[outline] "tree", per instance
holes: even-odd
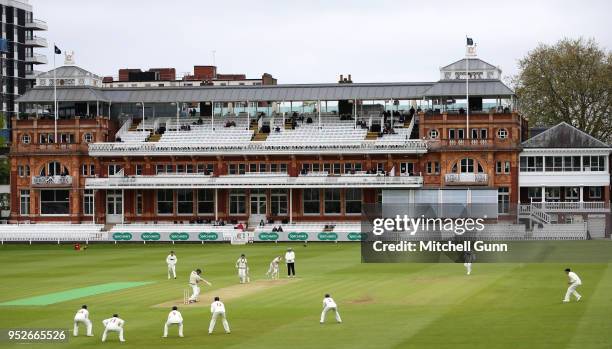
[[[541,44],[519,61],[519,74],[514,77],[515,90],[519,99],[520,108],[532,126],[551,126],[564,121],[580,129],[605,142],[612,142],[611,96],[612,92],[612,53],[601,48],[593,39],[586,40],[581,39],[564,39],[551,46]]]

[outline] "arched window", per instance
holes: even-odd
[[[508,133],[507,129],[503,128],[499,128],[497,132],[497,135],[499,139],[506,139],[508,137]]]
[[[40,176],[51,176],[68,175],[68,169],[60,163],[56,161],[52,161],[43,166],[40,171]]]

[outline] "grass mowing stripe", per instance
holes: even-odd
[[[26,298],[0,303],[0,306],[24,306],[47,305],[58,303],[79,298],[106,293],[129,288],[150,284],[154,282],[115,282],[85,287],[43,295]]]

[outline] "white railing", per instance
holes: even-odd
[[[421,176],[395,176],[359,175],[337,176],[304,176],[292,177],[285,174],[276,173],[272,175],[229,175],[214,177],[195,174],[188,174],[179,176],[173,175],[140,176],[124,177],[92,178],[87,178],[85,186],[89,189],[114,189],[181,188],[307,188],[311,187],[326,188],[358,187],[365,188],[388,187],[414,188],[422,186],[423,180]]]
[[[409,124],[408,131],[407,133],[409,138],[412,133],[413,129],[415,125],[415,120],[417,116],[415,113],[412,118]]]
[[[449,146],[463,146],[467,145],[476,146],[483,146],[492,144],[492,141],[488,139],[449,139],[448,142]]]
[[[118,138],[123,139],[124,134],[126,134],[131,126],[133,122],[133,121],[132,117],[129,117],[124,123],[121,127],[117,132],[115,136],[115,140],[116,139]]]
[[[271,153],[286,154],[333,153],[331,154],[346,153],[425,153],[428,148],[428,142],[420,140],[402,140],[404,141],[382,142],[363,141],[338,143],[307,141],[276,144],[246,142],[241,144],[224,144],[210,145],[199,143],[178,142],[134,143],[95,143],[89,144],[89,156],[159,155],[167,155],[196,154],[200,153],[209,154],[267,154]]]
[[[41,20],[37,19],[33,19],[31,20],[26,22],[25,24],[27,28],[34,28],[42,30],[46,30],[49,28],[48,27],[47,23]]]
[[[583,211],[589,211],[604,212],[608,211],[610,207],[608,203],[604,202],[533,202],[532,205],[537,208],[547,212],[560,212]]]
[[[518,211],[519,215],[525,216],[529,216],[537,219],[534,220],[546,223],[550,223],[551,219],[550,215],[545,212],[539,207],[532,204],[519,204]]]
[[[457,173],[445,174],[445,179],[446,183],[469,183],[486,184],[488,181],[488,174],[480,173],[463,173],[455,174]]]
[[[31,56],[26,56],[26,62],[31,63],[36,63],[45,64],[49,61],[47,61],[47,57],[44,55],[38,54],[34,54]]]
[[[36,36],[32,36],[34,37],[26,38],[25,43],[26,45],[37,46],[46,47],[48,46],[46,38]]]
[[[32,176],[32,185],[43,186],[68,186],[72,184],[72,176],[65,175],[67,176]]]

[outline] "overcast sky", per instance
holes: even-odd
[[[479,57],[501,67],[505,76],[515,74],[518,60],[539,43],[553,43],[564,37],[591,37],[608,49],[612,48],[612,32],[609,18],[612,11],[612,1],[462,1],[445,0],[431,1],[335,1],[331,0],[309,1],[276,0],[272,1],[192,0],[31,0],[35,17],[48,22],[49,30],[39,34],[48,38],[51,47],[37,51],[48,55],[50,65],[36,68],[43,70],[51,69],[53,41],[63,50],[75,50],[76,64],[97,74],[117,76],[118,68],[176,67],[177,74],[192,71],[194,65],[212,65],[214,49],[219,73],[246,73],[248,77],[258,77],[265,72],[271,73],[281,83],[335,82],[338,75],[351,73],[355,82],[433,81],[439,78],[438,68],[463,57],[466,34],[472,37],[477,45]],[[63,57],[57,56],[58,65],[63,64]]]

